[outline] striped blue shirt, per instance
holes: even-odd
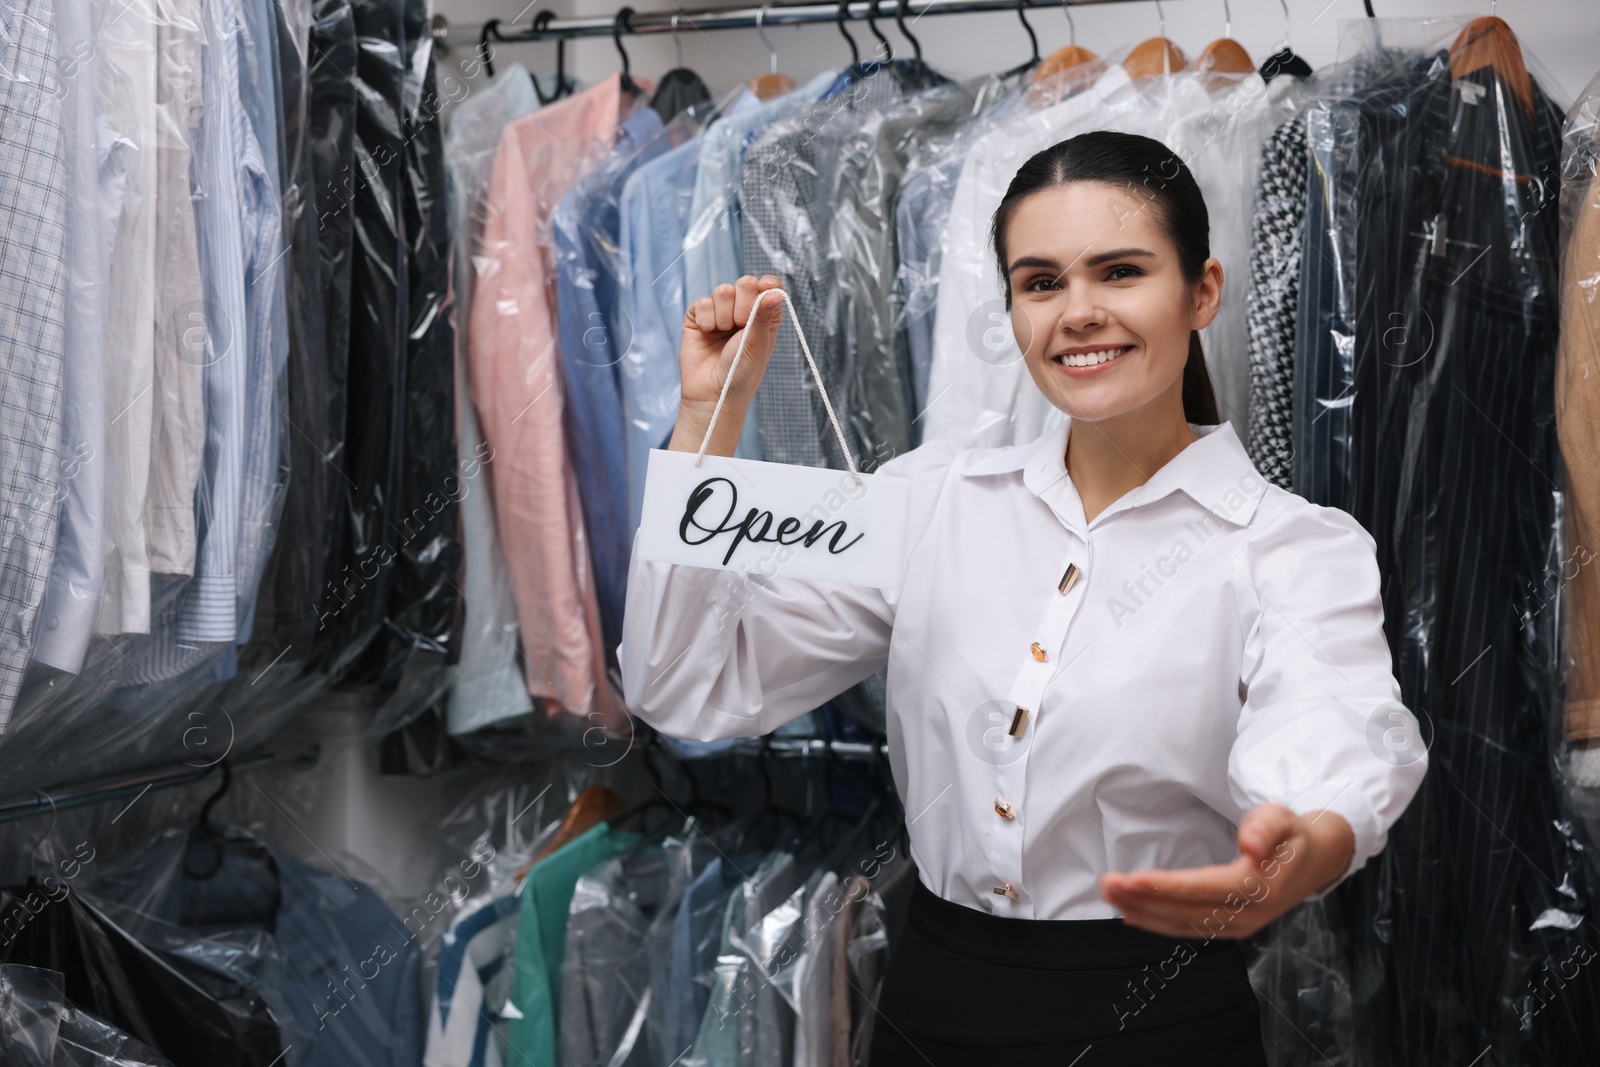
[[[244,100],[241,78],[242,51],[254,48],[256,16],[247,15],[241,0],[204,0],[206,44],[202,53],[202,89],[205,105],[196,145],[198,242],[203,275],[206,331],[203,382],[206,416],[205,441],[196,499],[197,554],[194,574],[152,621],[152,635],[134,681],[151,682],[172,678],[239,637],[241,586],[256,568],[252,554],[264,550],[249,523],[259,521],[260,469],[268,438],[261,431],[260,357],[267,351],[247,291],[259,271],[280,270],[282,265],[267,262],[278,250],[262,231],[279,226],[274,173],[270,173]],[[252,70],[261,61],[251,52]],[[270,98],[265,113],[275,117]]]

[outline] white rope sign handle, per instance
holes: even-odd
[[[805,337],[792,301],[787,292],[781,289],[770,289],[758,293],[751,308],[750,317],[742,333],[726,378],[713,411],[703,440],[693,465],[700,467],[748,338],[749,328],[764,298],[775,293],[782,297],[788,309],[803,353],[820,393],[829,419],[849,468],[857,483],[861,484],[861,476],[857,468]]]

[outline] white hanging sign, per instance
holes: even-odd
[[[695,456],[683,451],[651,450],[643,503],[639,557],[677,564],[842,582],[871,587],[898,586],[903,554],[909,480],[901,478],[707,455],[697,467]]]
[[[908,479],[858,472],[824,388],[821,396],[850,469],[846,471],[704,455],[744,347],[742,338],[698,454],[653,448],[648,463],[638,548],[640,558],[660,562],[877,587],[896,587],[902,574],[909,487]],[[759,293],[751,317],[769,293],[781,294],[797,324],[792,303],[781,289]],[[802,333],[800,346],[821,389],[821,379]]]

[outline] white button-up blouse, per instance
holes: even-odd
[[[1428,763],[1414,717],[1402,704],[1385,635],[1374,541],[1352,517],[1272,486],[1256,471],[1229,424],[1191,427],[1200,438],[1089,522],[1064,464],[1071,419],[1029,444],[978,449],[934,440],[878,468],[912,483],[904,569],[896,588],[879,590],[779,576],[768,579],[633,558],[620,659],[627,707],[668,736],[705,740],[763,734],[828,700],[887,664],[887,734],[893,777],[905,807],[911,851],[924,884],[945,899],[1003,916],[1045,919],[1104,919],[1120,913],[1098,893],[1101,872],[1223,864],[1238,856],[1236,826],[1245,811],[1261,803],[1337,811],[1354,829],[1355,854],[1341,881],[1384,847],[1389,829],[1419,787]]]

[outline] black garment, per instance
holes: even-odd
[[[173,1067],[171,1062],[141,1042],[71,1005],[65,997],[65,976],[55,971],[15,964],[0,964],[0,1062],[9,1067]]]
[[[1418,58],[1402,76],[1332,103],[1327,141],[1340,294],[1314,310],[1333,325],[1306,380],[1329,383],[1319,405],[1347,428],[1349,442],[1328,441],[1304,483],[1357,517],[1376,540],[1388,634],[1405,705],[1423,720],[1430,770],[1415,800],[1390,832],[1388,849],[1337,892],[1350,914],[1359,1062],[1401,1065],[1470,1062],[1491,1045],[1505,1063],[1600,1063],[1600,979],[1577,962],[1592,955],[1592,877],[1585,857],[1565,830],[1548,743],[1557,713],[1556,613],[1546,602],[1559,581],[1557,492],[1562,476],[1554,432],[1553,380],[1557,334],[1557,184],[1561,115],[1536,87],[1531,113],[1491,67],[1453,79],[1446,52]],[[1316,115],[1310,115],[1309,138],[1317,150]]]
[[[282,1054],[280,1033],[265,1001],[241,981],[206,963],[230,956],[229,965],[248,965],[248,953],[226,954],[223,946],[198,943],[194,936],[105,902],[94,902],[57,884],[53,891],[60,899],[52,901],[43,888],[24,887],[0,892],[0,916],[7,938],[0,942],[0,961],[49,969],[63,974],[65,998],[77,1008],[106,1021],[166,1056],[177,1067],[271,1067]]]
[[[352,167],[348,178],[349,198],[343,210],[352,214],[353,240],[344,447],[339,459],[342,521],[329,579],[319,606],[320,646],[328,658],[328,673],[338,682],[369,683],[376,672],[373,662],[361,660],[380,630],[394,580],[395,530],[400,514],[408,266],[402,202],[404,175],[401,112],[405,76],[402,12],[397,0],[359,0],[352,4],[358,56],[351,75],[357,89]]]
[[[1170,939],[1126,925],[1120,919],[1051,921],[1002,918],[938,898],[918,880],[912,891],[904,932],[892,942],[868,1060],[875,1067],[1048,1064],[1052,1067],[1109,1065],[1265,1067],[1258,1006],[1237,940]]]
[[[288,647],[293,660],[309,656],[325,565],[329,461],[324,458],[328,445],[328,377],[322,258],[318,253],[318,214],[315,203],[314,136],[308,129],[313,87],[303,56],[308,51],[298,29],[290,25],[283,5],[275,5],[284,139],[280,156],[284,238],[286,248],[286,304],[288,328],[287,411],[278,415],[289,467],[283,506],[268,563],[261,581],[253,631],[255,642],[272,649],[272,656]]]
[[[673,118],[685,109],[710,100],[711,93],[701,78],[691,70],[682,67],[667,71],[659,80],[649,105],[661,116],[663,124],[670,123]]]
[[[350,201],[353,237],[343,453],[337,466],[342,498],[332,573],[323,588],[318,621],[321,648],[336,682],[392,692],[411,674],[407,692],[432,691],[453,647],[457,618],[457,575],[461,559],[454,436],[454,344],[447,269],[451,236],[440,111],[425,5],[417,0],[361,0],[353,6],[358,49],[353,194]]]
[[[389,533],[396,550],[394,584],[386,613],[386,646],[378,680],[385,688],[399,677],[414,649],[449,654],[456,646],[451,637],[457,623],[457,581],[463,553],[459,535],[459,499],[466,489],[457,479],[453,310],[448,274],[452,235],[441,118],[442,100],[436,89],[436,73],[426,0],[409,0],[404,4],[406,76],[403,117],[405,170],[401,198],[408,253],[407,322],[403,385],[402,496],[398,520]]]
[[[331,584],[342,566],[343,514],[347,484],[343,473],[351,310],[351,263],[355,189],[353,144],[356,110],[356,84],[347,72],[355,70],[358,56],[354,16],[349,0],[315,0],[308,52],[309,99],[307,121],[315,215],[324,338],[325,413],[316,470],[305,471],[307,477],[321,480],[324,529],[315,549],[321,560],[312,603],[323,607]],[[300,478],[302,468],[296,468],[290,477]]]

